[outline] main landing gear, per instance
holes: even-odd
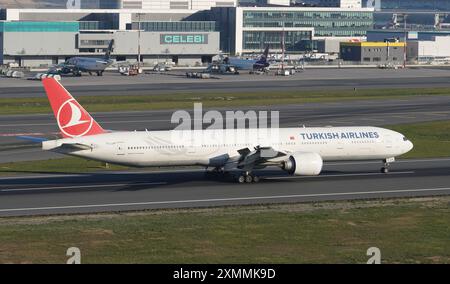
[[[260,178],[258,176],[254,175],[249,172],[246,172],[237,177],[239,178],[236,180],[240,183],[252,183],[252,182],[256,183],[260,181]]]
[[[386,174],[389,172],[390,163],[394,162],[395,160],[395,158],[388,158],[384,160],[383,161],[384,166],[380,169],[380,172]]]
[[[256,183],[260,181],[260,177],[255,175],[250,172],[244,172],[236,176],[236,175],[231,172],[225,171],[221,168],[214,168],[213,170],[209,171],[205,171],[205,177],[209,179],[235,181],[239,183]]]

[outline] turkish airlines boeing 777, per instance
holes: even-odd
[[[184,166],[191,165],[212,167],[218,172],[240,171],[237,180],[242,183],[259,181],[258,177],[252,174],[253,170],[273,166],[277,166],[293,175],[320,175],[324,161],[373,160],[383,161],[382,172],[387,173],[389,164],[398,156],[412,150],[413,144],[403,135],[391,130],[375,127],[332,127],[310,128],[278,128],[186,130],[117,132],[104,130],[58,81],[50,78],[42,80],[63,139],[42,141],[42,149],[64,154],[116,164],[140,167],[155,166]]]

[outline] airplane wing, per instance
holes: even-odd
[[[247,148],[237,150],[240,156],[236,163],[236,167],[243,170],[248,171],[257,168],[263,168],[269,164],[271,160],[279,157],[286,156],[287,153],[273,149],[272,147],[266,147],[256,146],[253,151]]]
[[[94,148],[90,145],[88,145],[80,143],[63,143],[59,145],[55,142],[58,140],[48,140],[50,141],[46,141],[42,142],[42,146],[43,150],[48,150],[57,152],[61,152],[65,153],[70,152],[85,150],[91,150]]]
[[[82,150],[92,150],[92,146],[84,144],[78,143],[64,143],[58,148],[62,150],[67,150],[71,151],[71,150],[75,151]]]

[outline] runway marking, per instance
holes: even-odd
[[[148,185],[160,185],[167,184],[167,182],[153,182],[149,183],[145,183],[127,184],[115,184],[95,185],[91,185],[71,186],[49,187],[39,187],[33,188],[13,189],[0,189],[0,192],[7,192],[26,191],[42,190],[55,189],[61,189],[82,188],[102,187],[106,187],[128,186],[133,185],[131,186]]]
[[[413,163],[430,162],[449,161],[450,161],[450,158],[439,158],[435,159],[419,159],[401,160],[397,160],[393,163]],[[369,164],[381,164],[381,161],[362,161],[360,162],[328,162],[330,163],[325,162],[324,165],[350,165]]]
[[[185,170],[174,170],[142,171],[120,171],[102,172],[92,173],[70,174],[63,174],[65,173],[57,174],[34,175],[20,176],[0,177],[0,180],[28,179],[42,178],[59,177],[68,177],[85,176],[88,174],[107,174],[111,175],[124,174],[143,174],[148,173],[152,174],[159,173],[169,173],[198,172],[203,172],[205,169],[187,169]],[[325,162],[324,165],[327,166],[352,165],[377,164],[382,164],[381,161],[363,161],[359,162]],[[395,163],[412,163],[435,162],[441,162],[450,161],[450,158],[438,158],[434,159],[421,159],[399,160],[395,161]]]
[[[446,116],[450,114],[445,112],[441,113],[435,112],[431,112],[429,113],[425,113],[426,115],[439,116]]]
[[[100,123],[105,124],[112,124],[135,123],[139,123],[166,122],[170,122],[170,119],[143,119],[139,120],[128,120],[106,121],[99,121]],[[15,124],[0,124],[0,127],[12,127],[35,126],[54,126],[56,123],[51,122],[49,123],[37,123]],[[405,119],[415,119],[415,116],[410,116],[411,113],[386,113],[393,117]],[[445,112],[435,112],[419,111],[413,113],[417,114],[428,115],[442,116],[446,116],[449,114]],[[385,119],[379,119],[374,117],[366,118],[366,115],[356,114],[355,113],[354,117],[362,117],[361,120],[372,121],[385,121]],[[335,114],[326,114],[322,115],[314,115],[313,117],[314,119],[327,118],[332,118],[336,116]],[[298,118],[298,115],[283,115],[282,117],[283,119],[294,118]],[[135,117],[148,116],[147,112],[140,115],[135,115]],[[112,115],[105,115],[105,117],[109,117]],[[299,110],[294,108],[292,111]]]
[[[70,186],[48,187],[25,188],[9,189],[0,189],[0,192],[8,192],[29,191],[45,190],[62,189],[81,188],[104,187],[130,186],[149,185],[160,185],[169,184],[166,182],[152,182],[150,183],[123,184],[110,184],[90,185]],[[344,174],[333,174],[329,175],[309,176],[290,176],[268,177],[263,178],[267,180],[286,179],[300,179],[315,178],[338,177],[364,176],[383,175],[406,174],[411,174],[416,172],[413,171],[406,171],[402,172],[392,172],[387,174],[381,173],[366,173]],[[202,170],[196,170],[199,171],[204,171]]]
[[[369,191],[355,192],[332,193],[312,194],[290,195],[268,196],[241,197],[235,198],[221,198],[209,199],[185,200],[163,201],[141,202],[121,203],[99,204],[77,205],[60,206],[42,207],[18,208],[4,209],[0,209],[0,212],[36,211],[54,210],[61,209],[79,209],[86,208],[119,207],[132,206],[173,204],[194,203],[216,202],[231,201],[261,200],[274,199],[300,198],[311,197],[339,196],[358,195],[371,195],[378,194],[401,193],[428,192],[434,191],[438,192],[450,190],[450,186],[446,188],[413,189],[399,190]]]
[[[385,176],[399,174],[412,174],[416,172],[412,171],[404,171],[402,172],[390,172],[386,174],[384,173],[365,173],[345,174],[334,174],[328,175],[308,176],[289,176],[269,177],[265,177],[264,179],[274,180],[279,179],[306,179],[313,178],[334,177],[341,177],[362,176],[366,176],[383,175]]]
[[[60,133],[54,132],[50,132],[52,133],[4,133],[0,134],[0,137],[7,137],[24,136],[38,136],[59,134]]]
[[[385,119],[370,118],[362,118],[359,120],[374,121],[385,121]]]

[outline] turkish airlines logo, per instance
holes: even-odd
[[[88,133],[91,129],[93,124],[93,120],[88,113],[82,110],[80,105],[72,98],[63,103],[59,109],[57,115],[57,122],[60,129],[63,133],[70,137],[79,137],[84,135]]]

